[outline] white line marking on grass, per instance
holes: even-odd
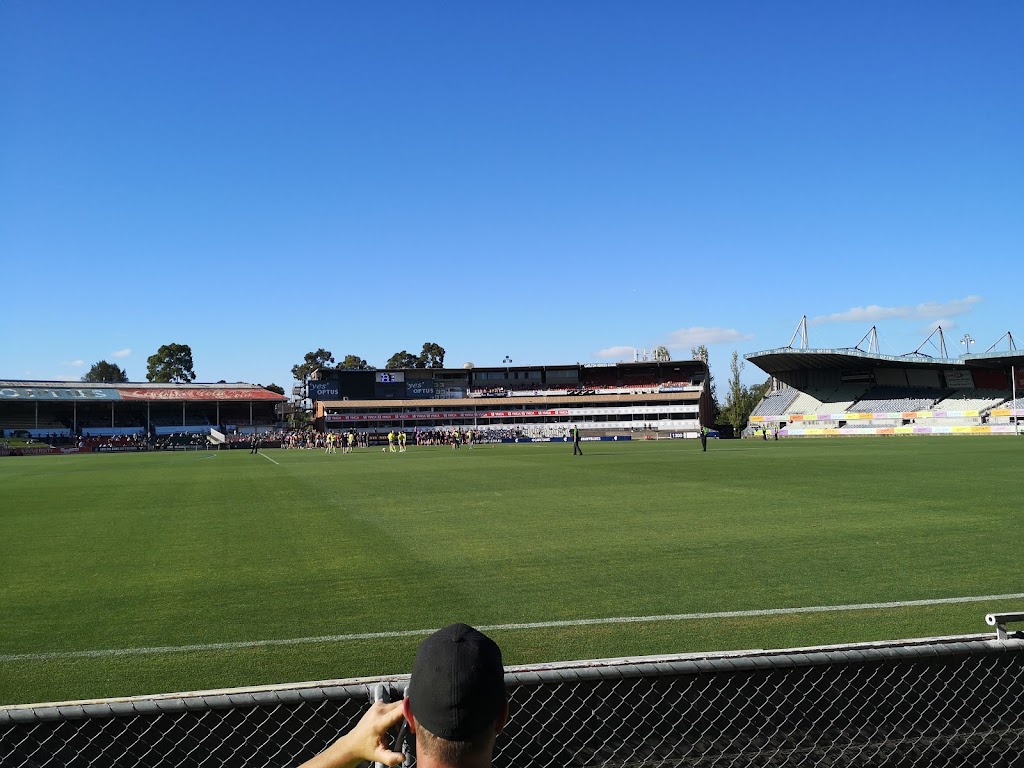
[[[550,621],[479,626],[480,631],[495,631],[574,627],[601,625],[733,618],[899,608],[968,603],[1024,598],[1024,593],[943,598],[828,606],[818,606],[664,615]],[[435,628],[332,635],[284,639],[274,639],[174,646],[15,654],[0,655],[0,662],[39,661],[80,658],[94,658],[192,652],[199,652],[310,644],[316,644],[426,636],[434,632]]]
[[[276,465],[279,465],[279,462],[268,456],[264,453],[260,453],[256,455],[258,455],[263,457],[270,461]]]

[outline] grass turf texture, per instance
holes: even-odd
[[[474,451],[412,447],[402,456],[373,449],[328,456],[319,451],[231,451],[0,459],[3,501],[0,505],[0,656],[173,646],[435,628],[458,619],[480,625],[881,602],[1021,592],[1019,573],[1011,566],[1022,541],[1019,488],[1024,442],[1005,437],[712,441],[705,455],[696,441],[584,445],[585,457],[572,457],[570,444],[479,446]],[[56,700],[407,672],[420,636],[222,650],[197,650],[103,657],[0,660],[0,703]],[[795,646],[986,631],[984,612],[1022,608],[1014,601],[827,613],[493,631],[509,664],[625,655]]]

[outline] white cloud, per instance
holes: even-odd
[[[972,295],[961,299],[957,299],[946,302],[927,302],[912,306],[898,306],[888,307],[877,305],[851,308],[842,312],[817,316],[809,321],[810,325],[845,322],[874,323],[883,320],[896,318],[903,319],[914,319],[937,320],[944,317],[943,328],[949,317],[969,313],[982,299],[978,296]]]
[[[694,326],[676,330],[669,333],[666,345],[669,349],[688,349],[702,344],[708,345],[752,340],[755,337],[751,334],[743,333],[735,329],[715,327]]]
[[[850,322],[876,322],[883,319],[909,317],[911,313],[910,307],[885,307],[877,305],[870,305],[865,307],[856,307],[840,312],[827,315],[817,316],[809,321],[809,325],[819,325],[827,323]]]
[[[919,304],[915,309],[915,316],[923,318],[939,318],[955,316],[969,313],[982,299],[978,296],[973,295],[943,303],[934,302]]]
[[[132,351],[130,348],[126,348],[113,352],[112,355],[115,358],[125,358],[131,355]]]
[[[596,357],[607,359],[627,359],[632,360],[634,356],[635,348],[630,346],[615,346],[603,349],[595,353]]]
[[[61,365],[67,367],[84,367],[86,364],[84,360],[79,359],[77,360],[67,361],[62,363]]]
[[[673,331],[667,334],[667,338],[664,344],[669,350],[684,350],[688,353],[694,347],[701,345],[710,345],[726,343],[748,341],[754,338],[753,334],[748,334],[729,328],[694,326]],[[601,349],[593,355],[598,358],[633,361],[637,352],[651,354],[660,344],[650,343],[641,347],[620,345]]]

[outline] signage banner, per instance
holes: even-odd
[[[565,409],[558,410],[528,411],[492,411],[486,412],[464,411],[405,412],[376,414],[325,414],[324,418],[326,422],[364,422],[402,420],[464,419],[481,418],[506,418],[528,416],[549,416],[568,415],[569,411]]]
[[[411,399],[429,398],[433,398],[435,394],[434,379],[409,379],[405,381],[407,397]]]
[[[111,388],[66,387],[1,387],[0,392],[0,400],[57,400],[70,401],[74,400],[101,401],[118,401],[122,399],[119,390]]]
[[[943,372],[946,382],[947,388],[962,389],[973,389],[975,386],[971,370],[944,370]]]
[[[195,388],[172,388],[118,389],[122,399],[132,400],[169,401],[197,400],[204,401],[223,401],[228,400],[241,401],[264,400],[281,401],[287,399],[283,396],[263,389]]]
[[[335,380],[324,380],[320,381],[307,381],[308,398],[315,400],[336,400],[340,399],[339,381]]]

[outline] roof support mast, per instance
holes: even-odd
[[[943,331],[941,325],[940,325],[927,337],[915,351],[913,354],[922,354],[921,350],[932,338],[937,333],[939,337],[939,349],[940,357],[944,359],[948,359],[948,355]]]
[[[1008,331],[1002,336],[986,350],[986,353],[994,350],[999,343],[1006,339],[1008,340],[1008,351],[1012,352],[1017,350],[1012,333]]]
[[[876,326],[872,326],[868,332],[858,341],[854,348],[859,349],[864,340],[868,338],[868,347],[867,352],[870,354],[879,354],[879,346]]]
[[[793,344],[798,334],[801,336],[801,342],[800,349],[808,349],[808,341],[807,322],[806,315],[803,315],[788,345],[789,348],[793,348]]]

